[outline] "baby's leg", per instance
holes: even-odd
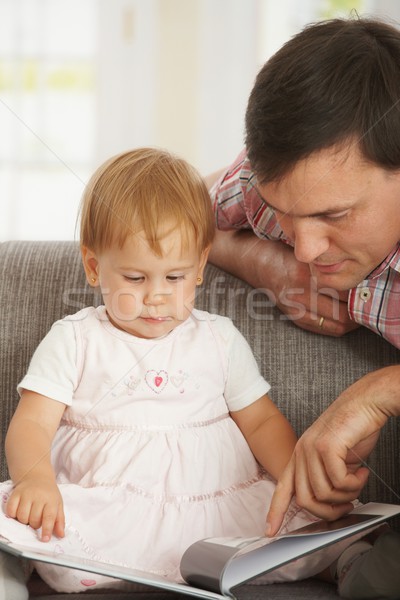
[[[354,600],[381,599],[395,600],[400,598],[400,534],[388,530],[380,534],[371,545],[367,540],[356,542],[342,553],[337,562],[338,593],[341,597]]]
[[[29,594],[26,584],[29,574],[29,570],[27,567],[26,561],[10,554],[0,551],[0,599],[24,600],[28,600]]]
[[[310,568],[310,562],[314,559],[319,566],[323,566],[323,555],[342,546],[340,554],[327,568],[322,569],[314,575],[316,578],[336,583],[340,597],[350,600],[399,600],[400,596],[400,534],[394,532],[384,525],[343,548],[343,542],[336,544],[310,555],[282,568],[282,574],[288,577],[291,569],[297,565],[298,569],[298,575],[312,575]],[[348,543],[348,539],[344,543]]]
[[[365,557],[372,549],[371,559],[375,556],[386,555],[386,546],[373,544],[384,537],[387,530],[380,527],[368,533],[360,532],[347,539],[342,540],[302,557],[257,578],[251,583],[258,584],[266,584],[295,581],[312,577],[337,584],[340,595],[345,598],[400,598],[396,581],[390,584],[390,589],[395,588],[397,595],[392,596],[388,595],[372,595],[368,596],[358,595],[357,587],[363,585],[363,570],[356,559]],[[380,576],[379,569],[376,573],[376,581],[385,584],[390,581],[390,577],[398,577],[400,572],[399,566],[400,562],[399,554],[400,550],[400,535],[392,533],[396,541],[393,554],[396,566],[391,565],[391,561],[387,561],[389,566],[387,575]],[[344,576],[346,580],[346,592],[344,585]],[[351,591],[347,591],[351,581]]]

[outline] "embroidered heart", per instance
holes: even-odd
[[[171,377],[171,383],[175,386],[173,387],[179,388],[183,382],[184,380],[184,376],[182,375],[175,375]]]
[[[96,585],[96,581],[91,579],[84,579],[80,582],[83,586],[87,587],[91,587],[90,586]]]
[[[128,380],[127,378],[124,382],[128,389],[128,394],[130,394],[137,389],[140,383],[140,378],[136,378],[135,376],[130,376]]]
[[[160,393],[164,389],[168,382],[168,373],[164,370],[157,371],[153,370],[149,370],[146,374],[145,379],[147,384],[153,392]]]

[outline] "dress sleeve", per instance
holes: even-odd
[[[271,386],[263,377],[260,372],[251,348],[245,338],[233,324],[231,320],[225,317],[222,317],[217,320],[217,324],[227,358],[227,369],[224,395],[228,407],[230,411],[235,411],[240,410],[248,406],[266,394],[267,394]]]
[[[73,393],[77,386],[78,371],[76,362],[77,350],[76,339],[73,324],[68,320],[62,320],[56,322],[34,352],[27,373],[17,387],[19,395],[23,389],[30,390],[70,406],[72,402]]]

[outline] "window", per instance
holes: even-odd
[[[244,115],[248,96],[259,68],[272,53],[308,22],[340,15],[347,16],[353,8],[361,13],[395,17],[400,11],[397,0],[354,0],[154,0],[0,0],[0,239],[74,239],[76,214],[84,186],[96,166],[112,155],[138,146],[151,145],[165,147],[184,157],[205,174],[229,164],[242,149],[244,137]]]
[[[96,0],[2,0],[0,7],[0,132],[0,201],[2,205],[1,238],[46,238],[61,239],[73,236],[77,209],[83,186],[92,168],[95,138],[96,107],[95,80]]]

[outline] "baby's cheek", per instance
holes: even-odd
[[[141,301],[138,299],[130,288],[123,288],[112,292],[114,293],[108,295],[105,299],[107,310],[113,320],[120,323],[129,322],[139,317],[141,313],[142,305]]]

